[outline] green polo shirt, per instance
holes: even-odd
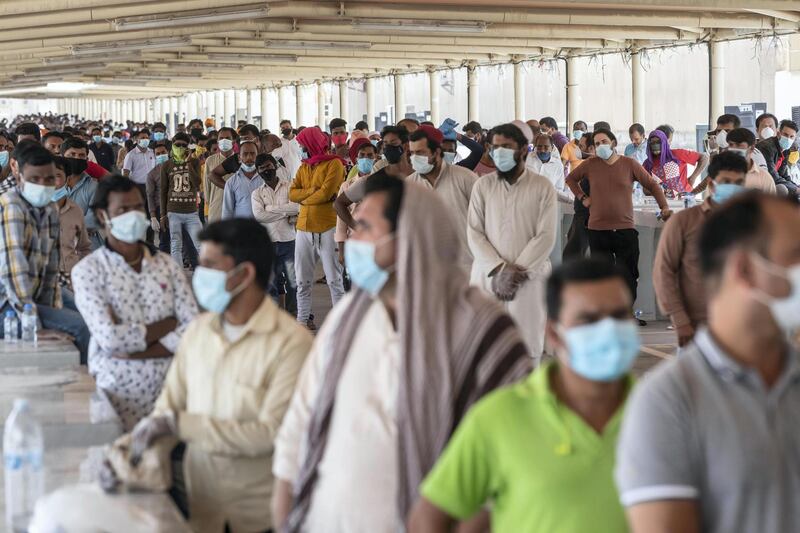
[[[550,363],[538,368],[527,380],[491,393],[475,405],[460,424],[439,460],[421,486],[421,494],[432,503],[455,518],[467,520],[487,504],[491,504],[492,532],[497,533],[584,533],[589,531],[626,532],[628,528],[613,478],[615,451],[623,409],[619,410],[608,423],[602,435],[597,433],[569,408],[559,402],[551,389],[549,375],[555,364]],[[633,384],[632,378],[628,377],[628,388]]]

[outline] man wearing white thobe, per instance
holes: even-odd
[[[467,238],[474,260],[471,272],[471,283],[496,296],[506,307],[509,313],[518,324],[532,355],[538,360],[543,350],[546,315],[544,294],[546,281],[551,269],[550,256],[556,237],[557,192],[548,179],[526,168],[527,144],[518,127],[512,124],[504,124],[493,129],[492,149],[497,171],[479,178],[474,187],[469,207]]]

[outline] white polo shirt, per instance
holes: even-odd
[[[151,170],[155,167],[156,163],[154,151],[150,149],[143,151],[137,146],[126,154],[123,164],[123,170],[129,171],[131,179],[138,184],[146,184],[147,176]]]

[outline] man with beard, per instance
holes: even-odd
[[[546,315],[544,307],[544,288],[551,269],[549,255],[555,243],[557,196],[554,186],[549,180],[526,166],[528,142],[520,128],[513,124],[504,124],[493,128],[491,135],[491,153],[498,171],[481,177],[475,184],[469,206],[467,238],[474,259],[471,275],[471,283],[494,295],[518,324],[532,356],[538,359],[543,350]]]

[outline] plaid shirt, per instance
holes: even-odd
[[[0,183],[0,195],[4,194],[10,190],[16,187],[17,182],[13,174],[9,174],[7,178]]]
[[[20,312],[26,303],[35,303],[55,307],[61,307],[61,297],[57,282],[59,269],[60,256],[59,235],[60,229],[57,205],[52,203],[42,208],[35,208],[22,198],[18,189],[14,187],[0,194],[0,276],[0,308],[7,302]]]

